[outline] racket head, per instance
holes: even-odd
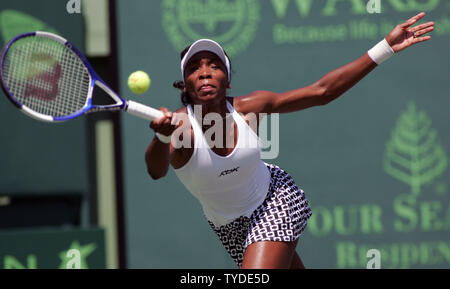
[[[0,75],[2,88],[9,100],[24,113],[36,119],[49,122],[58,122],[73,119],[89,111],[123,108],[126,102],[117,95],[98,77],[86,58],[75,46],[65,39],[55,34],[41,31],[20,34],[6,44],[2,51],[0,61]],[[92,105],[92,96],[94,88],[97,82],[102,83],[101,87],[112,96],[116,104],[102,107]]]

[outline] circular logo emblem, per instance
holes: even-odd
[[[258,24],[260,16],[260,9],[258,0],[164,0],[162,3],[162,25],[171,43],[177,51],[182,51],[186,46],[199,39],[206,38],[213,39],[222,45],[224,49],[230,57],[237,55],[240,52],[244,51],[253,40]]]

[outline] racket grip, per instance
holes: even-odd
[[[136,102],[134,101],[127,101],[127,104],[125,110],[131,114],[144,119],[151,120],[157,119],[163,116],[163,113],[159,110],[150,107]]]

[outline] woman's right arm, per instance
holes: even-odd
[[[168,144],[162,142],[155,136],[152,141],[149,145],[146,151],[145,156],[145,161],[147,166],[147,170],[152,179],[158,179],[163,177],[167,174],[170,162],[172,158],[173,153],[173,149],[171,147],[170,143]]]
[[[172,125],[173,113],[166,108],[163,107],[159,109],[164,113],[164,116],[158,119],[154,120],[150,123],[150,127],[155,131],[155,135],[148,147],[145,154],[145,160],[148,172],[152,179],[158,179],[165,176],[167,174],[170,162],[177,151],[172,147],[171,143],[165,143],[158,139],[156,135],[157,132],[165,136],[169,136],[174,132],[177,127],[176,123]]]

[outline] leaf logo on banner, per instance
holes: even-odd
[[[6,43],[14,37],[22,33],[34,31],[45,31],[55,33],[59,33],[55,30],[42,21],[34,17],[19,11],[15,10],[4,10],[0,12],[0,31],[2,38],[3,42]]]
[[[395,126],[391,132],[391,139],[386,143],[386,147],[383,164],[385,172],[400,181],[410,186],[412,194],[416,196],[420,194],[423,186],[432,183],[434,179],[443,174],[447,167],[447,156],[442,146],[438,143],[437,136],[437,131],[431,127],[432,121],[424,111],[417,112],[415,102],[409,102],[407,110],[401,114]]]

